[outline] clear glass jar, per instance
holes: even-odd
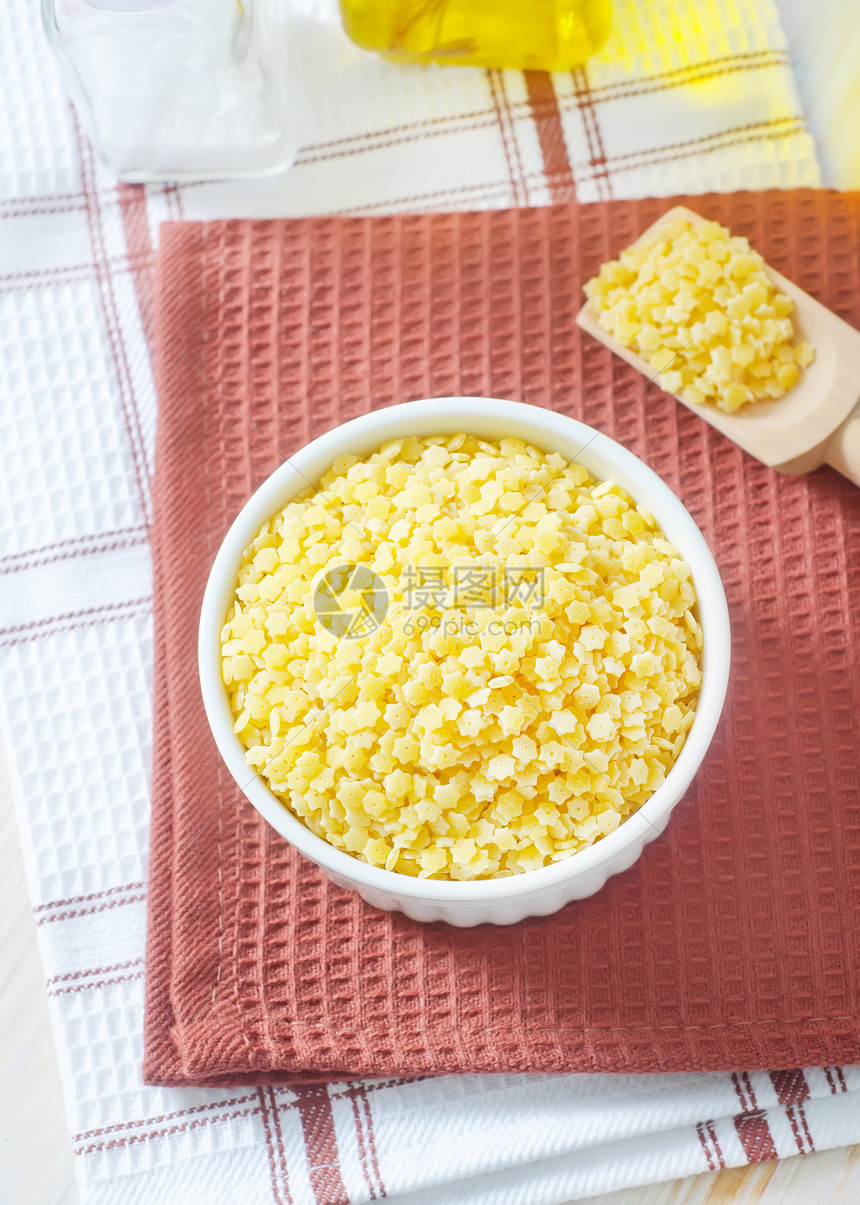
[[[298,146],[296,87],[285,16],[274,0],[42,0],[43,23],[63,79],[88,133],[115,174],[124,181],[204,179],[276,174],[292,165]]]

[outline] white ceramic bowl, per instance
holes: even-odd
[[[364,415],[320,436],[276,470],[247,502],[224,539],[211,570],[202,606],[199,634],[199,667],[204,705],[217,745],[234,779],[260,813],[286,839],[323,869],[336,884],[356,890],[370,904],[428,922],[442,920],[458,926],[513,923],[531,915],[545,915],[601,889],[609,876],[629,868],[663,829],[702,761],[718,723],[727,686],[730,657],[730,628],[724,590],[708,545],[685,508],[658,476],[626,449],[592,428],[549,410],[525,404],[482,398],[444,398],[406,403]],[[281,803],[246,763],[220,673],[220,633],[233,593],[242,553],[264,523],[310,482],[317,482],[341,453],[367,455],[395,437],[452,434],[461,430],[491,440],[511,435],[583,463],[598,479],[614,479],[653,514],[668,539],[677,547],[692,569],[703,633],[703,682],[695,718],[682,752],[662,784],[644,806],[598,843],[550,866],[514,876],[466,882],[419,879],[372,866],[336,849],[313,833]]]

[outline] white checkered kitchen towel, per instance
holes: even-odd
[[[119,186],[98,166],[64,100],[31,3],[0,8],[3,120],[0,124],[0,458],[0,684],[6,739],[82,1194],[86,1202],[357,1203],[385,1196],[401,1203],[545,1203],[860,1140],[860,1070],[831,1068],[779,1073],[654,1076],[472,1076],[312,1088],[158,1089],[140,1080],[151,731],[152,639],[148,532],[156,407],[146,340],[151,317],[148,267],[162,218],[482,207],[717,189],[817,185],[819,179],[772,0],[615,0],[615,31],[607,49],[580,71],[565,75],[399,68],[357,51],[338,30],[332,3],[304,4],[303,49],[308,93],[304,150],[286,178],[259,183],[139,188]]]

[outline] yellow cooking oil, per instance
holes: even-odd
[[[603,46],[610,34],[611,0],[339,0],[346,34],[357,44],[392,59],[413,62],[434,62],[500,68],[564,70],[581,64]]]

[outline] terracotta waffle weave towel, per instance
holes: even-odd
[[[476,1071],[668,1071],[805,1066],[860,1061],[860,938],[855,914],[860,900],[860,491],[828,469],[800,479],[779,478],[683,409],[574,327],[583,282],[677,198],[476,214],[173,225],[164,229],[160,259],[157,364],[160,403],[156,497],[156,733],[146,1019],[146,1079],[166,1083]],[[514,927],[460,931],[376,911],[327,880],[260,820],[220,763],[203,714],[194,662],[197,616],[206,575],[221,537],[248,495],[283,458],[334,424],[373,408],[426,395],[504,396],[558,409],[601,428],[646,460],[684,500],[710,542],[725,582],[733,623],[734,663],[729,702],[712,752],[661,841],[595,897]],[[860,326],[860,195],[773,192],[697,197],[688,204],[751,238],[767,259],[847,319]]]

